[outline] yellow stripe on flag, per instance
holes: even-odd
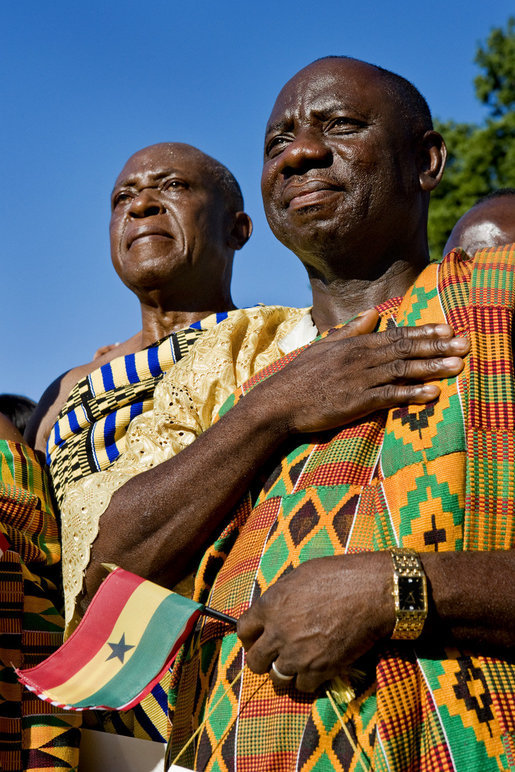
[[[90,661],[67,681],[55,686],[61,694],[65,688],[68,704],[75,704],[85,699],[96,692],[102,684],[110,681],[129,660],[134,652],[135,648],[126,651],[123,664],[117,656],[108,660],[113,651],[108,642],[118,644],[125,633],[125,644],[136,647],[141,637],[154,613],[165,598],[170,595],[170,590],[146,581],[141,583],[131,595],[118,619],[105,644]],[[45,690],[48,699],[59,702],[59,699],[53,691]]]

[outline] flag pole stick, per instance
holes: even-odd
[[[237,624],[237,619],[222,612],[218,611],[206,606],[204,606],[200,613],[207,616],[234,626]]]

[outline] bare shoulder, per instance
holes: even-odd
[[[37,451],[44,453],[46,448],[46,441],[51,428],[70,390],[80,377],[73,374],[81,368],[75,368],[57,377],[47,388],[42,395],[32,415],[25,431],[25,441]]]
[[[45,391],[39,401],[25,432],[25,441],[38,452],[45,453],[47,440],[61,410],[74,386],[83,378],[90,373],[116,358],[136,351],[140,340],[140,333],[122,343],[104,347],[104,352],[87,363],[71,369],[62,374],[51,383]]]
[[[23,443],[23,438],[18,430],[6,415],[0,413],[0,439],[12,442]]]

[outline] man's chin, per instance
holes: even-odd
[[[324,206],[312,205],[293,212],[289,212],[286,218],[282,220],[279,226],[270,225],[275,237],[289,249],[298,254],[303,253],[318,252],[321,245],[326,243],[334,248],[335,240],[340,237],[341,223],[335,216],[334,210],[328,212]]]
[[[119,272],[120,277],[129,289],[136,292],[139,287],[144,290],[159,289],[174,282],[181,272],[181,268],[188,262],[182,256],[179,258],[168,254],[156,259],[155,254],[152,259],[147,260],[127,261]]]

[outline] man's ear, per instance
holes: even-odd
[[[231,249],[240,250],[246,243],[252,234],[253,226],[251,218],[244,212],[237,212],[234,216],[232,222],[232,226],[229,234],[228,245]]]
[[[447,155],[447,149],[443,138],[437,131],[431,130],[425,133],[420,143],[419,154],[419,181],[422,189],[429,192],[436,188],[440,181],[444,171]]]

